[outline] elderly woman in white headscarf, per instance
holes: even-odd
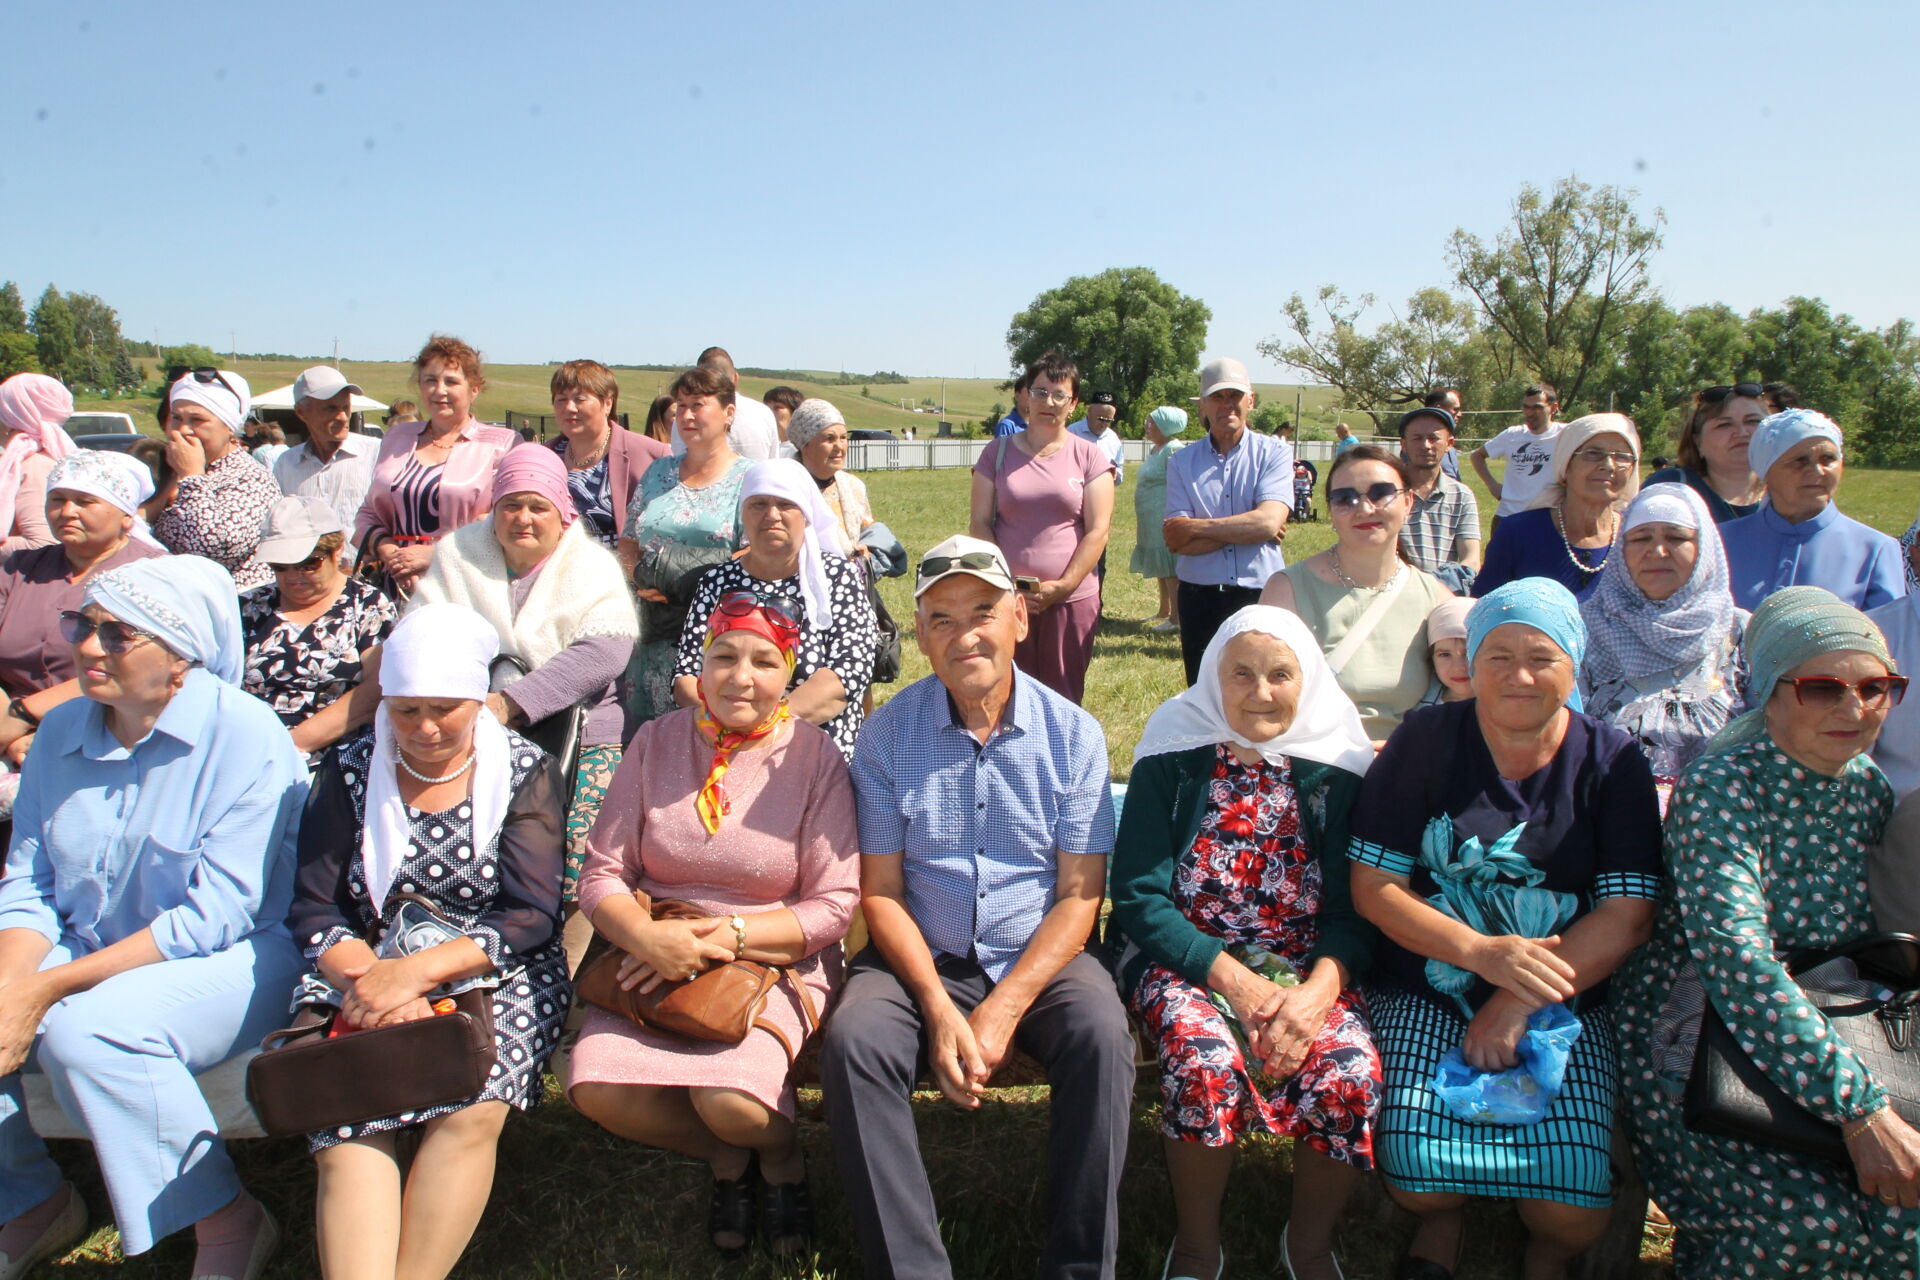
[[[800,637],[787,700],[793,715],[824,728],[849,760],[863,719],[862,700],[870,682],[877,639],[875,611],[861,575],[842,554],[831,532],[838,524],[806,469],[798,461],[783,459],[755,464],[742,479],[740,524],[747,544],[744,554],[713,569],[702,578],[690,605],[675,668],[675,695],[681,706],[695,706],[708,618],[734,598],[776,609],[800,627]]]
[[[0,556],[25,548],[43,547],[55,540],[44,517],[45,478],[52,466],[77,448],[62,426],[75,410],[71,392],[58,380],[39,373],[20,373],[0,383]]]
[[[875,523],[863,480],[845,470],[849,436],[843,415],[831,402],[820,398],[807,398],[794,411],[787,426],[787,442],[820,491],[828,510],[834,514],[835,543],[843,556],[862,554],[861,535]]]
[[[324,1275],[445,1277],[469,1242],[491,1190],[497,1139],[510,1108],[527,1110],[541,1099],[541,1067],[556,1044],[571,1001],[559,932],[563,801],[550,757],[487,712],[488,669],[501,644],[494,624],[463,605],[436,603],[417,607],[400,621],[384,647],[379,679],[382,698],[373,727],[334,747],[317,772],[299,844],[298,882],[290,918],[293,935],[315,968],[302,989],[326,993],[344,1028],[367,1028],[432,1016],[431,1000],[476,986],[491,988],[497,1063],[486,1086],[472,1099],[308,1135],[319,1168],[317,1246]],[[382,959],[369,943],[404,904],[418,911],[424,902],[445,942]],[[422,1132],[403,1185],[396,1141],[404,1129]]]
[[[167,440],[166,461],[179,478],[174,500],[155,522],[154,533],[169,550],[209,557],[229,569],[239,590],[246,591],[273,581],[272,571],[256,554],[264,519],[281,492],[271,473],[252,458],[240,439],[252,407],[249,383],[235,372],[209,369],[188,372],[168,388],[165,415]]]
[[[1504,518],[1490,543],[1472,594],[1481,599],[1504,584],[1529,576],[1555,579],[1584,600],[1609,564],[1622,509],[1639,489],[1640,440],[1631,418],[1617,413],[1590,414],[1566,425],[1555,440],[1552,464],[1553,481],[1536,497],[1526,511]]]
[[[1375,933],[1352,909],[1346,856],[1350,811],[1374,754],[1366,731],[1305,624],[1291,611],[1255,604],[1231,616],[1208,644],[1195,685],[1159,707],[1142,732],[1114,854],[1108,943],[1120,954],[1120,987],[1159,1055],[1163,1099],[1162,1137],[1174,1191],[1177,1227],[1164,1275],[1207,1278],[1221,1273],[1220,1201],[1236,1140],[1249,1133],[1295,1138],[1293,1211],[1280,1240],[1288,1275],[1334,1275],[1332,1228],[1362,1173],[1374,1167],[1372,1129],[1382,1096],[1381,1067],[1357,981],[1368,966]]]
[[[1842,431],[1832,419],[1808,409],[1791,409],[1764,418],[1750,440],[1748,455],[1753,471],[1766,481],[1766,495],[1758,511],[1721,526],[1734,598],[1743,609],[1754,610],[1767,596],[1789,585],[1821,586],[1855,608],[1871,611],[1907,594],[1907,575],[1897,540],[1841,513],[1835,502],[1844,471]]]
[[[1577,684],[1588,712],[1634,736],[1652,766],[1663,815],[1675,781],[1741,707],[1740,640],[1749,614],[1734,605],[1718,529],[1704,500],[1687,484],[1662,482],[1644,489],[1626,509],[1609,558],[1618,562],[1581,607],[1589,641]]]
[[[88,1210],[35,1135],[22,1105],[20,1072],[31,1050],[64,1109],[90,1133],[126,1253],[144,1253],[163,1237],[193,1223],[199,1243],[192,1275],[257,1276],[279,1234],[263,1208],[244,1191],[216,1133],[219,1124],[193,1079],[281,1024],[300,961],[285,924],[307,771],[273,712],[239,689],[241,646],[236,594],[227,571],[199,557],[162,557],[116,567],[88,579],[82,608],[62,614],[82,694],[48,712],[16,803],[12,843],[0,889],[0,1171],[0,1252],[16,1276],[74,1246],[87,1232]]]

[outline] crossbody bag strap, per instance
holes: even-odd
[[[1335,648],[1327,656],[1327,663],[1337,675],[1366,641],[1405,587],[1412,574],[1411,569],[1403,566],[1393,582],[1386,587],[1352,625]]]

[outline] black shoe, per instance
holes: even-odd
[[[759,1217],[762,1239],[769,1254],[775,1257],[789,1256],[805,1252],[814,1236],[815,1216],[803,1165],[802,1179],[792,1184],[772,1184],[761,1178],[759,1185],[760,1200]]]
[[[723,1259],[733,1260],[743,1257],[751,1246],[756,1216],[756,1187],[759,1181],[756,1155],[750,1159],[748,1168],[736,1179],[713,1179],[708,1226],[710,1240]],[[732,1245],[721,1243],[721,1235],[737,1237],[740,1243]]]

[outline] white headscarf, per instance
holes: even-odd
[[[152,472],[136,458],[114,450],[80,449],[57,462],[48,475],[45,486],[48,493],[61,489],[97,497],[129,515],[139,518],[140,504],[154,496]]]
[[[1625,439],[1634,457],[1634,465],[1630,472],[1629,482],[1615,506],[1624,505],[1639,489],[1638,463],[1642,453],[1642,444],[1633,421],[1622,413],[1599,413],[1584,416],[1566,424],[1555,440],[1551,463],[1552,479],[1529,504],[1529,509],[1543,509],[1558,505],[1565,496],[1565,478],[1574,454],[1597,436],[1609,434],[1618,435]]]
[[[837,537],[823,542],[820,531],[836,530],[839,521],[828,508],[814,479],[796,459],[777,459],[757,463],[744,474],[740,494],[742,513],[747,500],[755,496],[771,496],[796,504],[807,518],[799,555],[799,578],[809,626],[818,631],[834,625],[830,589],[822,558],[823,554],[841,555]]]
[[[395,697],[468,699],[484,703],[489,691],[489,665],[500,649],[494,627],[472,610],[456,604],[428,604],[412,610],[397,624],[383,646],[379,678],[382,701],[376,713],[374,745],[369,768],[361,850],[369,900],[383,916],[387,894],[412,842],[410,825],[398,785],[399,753],[386,699]],[[484,706],[476,713],[473,732],[472,833],[474,852],[489,849],[498,838],[510,799],[512,768],[511,747],[505,728]]]
[[[1341,689],[1312,632],[1294,612],[1272,606],[1252,605],[1235,612],[1215,633],[1200,662],[1197,684],[1160,705],[1149,718],[1134,754],[1135,763],[1150,756],[1225,743],[1254,748],[1270,764],[1285,758],[1300,758],[1341,768],[1363,776],[1375,755],[1354,704]],[[1277,637],[1292,649],[1300,665],[1301,689],[1292,723],[1279,735],[1263,742],[1249,742],[1235,734],[1225,715],[1220,669],[1224,649],[1231,639],[1249,631]]]
[[[229,572],[216,562],[196,555],[171,555],[137,561],[91,576],[84,591],[84,603],[98,605],[114,617],[158,637],[174,654],[203,667],[224,682],[237,685],[242,678],[244,653],[237,589]]]
[[[250,386],[246,379],[235,372],[222,370],[219,378],[225,381],[202,382],[191,372],[170,385],[167,404],[194,403],[206,408],[238,435],[242,432],[252,407]]]

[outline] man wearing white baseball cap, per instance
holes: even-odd
[[[1173,455],[1167,467],[1166,544],[1177,556],[1177,610],[1187,684],[1195,683],[1200,659],[1219,625],[1241,607],[1256,603],[1267,580],[1286,566],[1280,545],[1293,497],[1293,447],[1287,440],[1248,430],[1248,419],[1257,401],[1245,364],[1226,356],[1206,363],[1200,374],[1200,414],[1208,429],[1204,440]]]
[[[294,382],[295,413],[308,432],[308,441],[281,454],[273,466],[273,476],[285,495],[318,497],[327,503],[351,531],[370,485],[380,441],[351,430],[353,395],[365,393],[332,366],[320,365],[305,370]]]

